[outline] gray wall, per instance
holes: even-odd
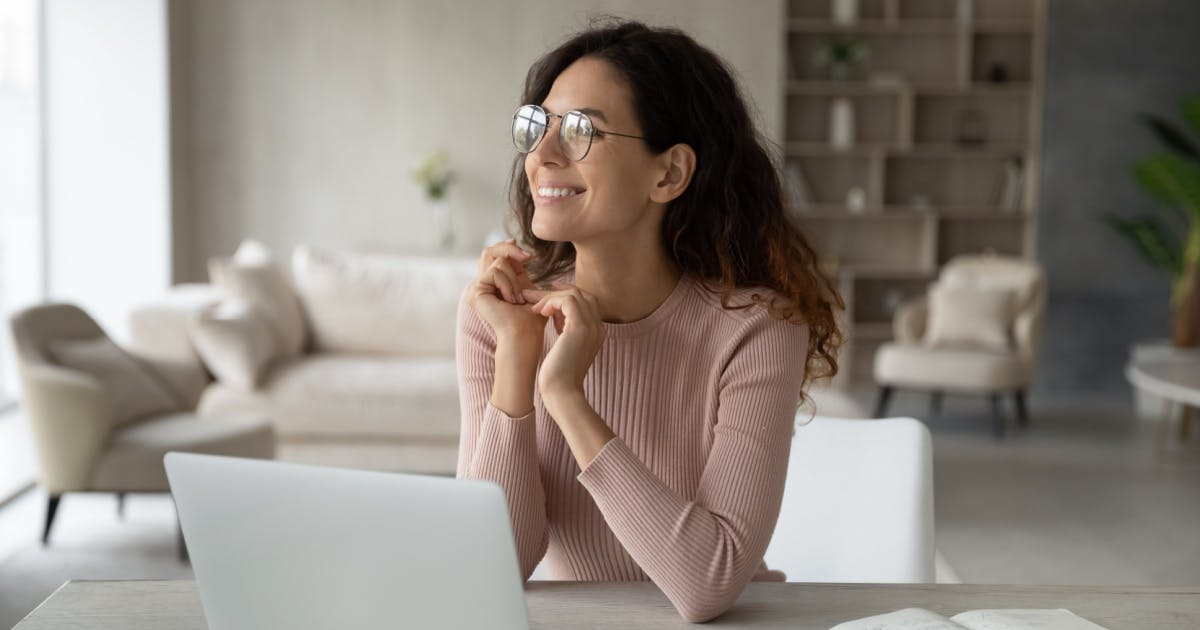
[[[1188,0],[1048,0],[1044,151],[1039,222],[1039,258],[1046,267],[1050,291],[1040,376],[1036,390],[1043,393],[1071,391],[1121,396],[1129,391],[1122,372],[1132,341],[1168,336],[1168,284],[1167,276],[1145,265],[1128,244],[1098,220],[1106,210],[1129,217],[1154,210],[1154,204],[1135,185],[1128,170],[1138,158],[1156,153],[1159,144],[1135,119],[1137,112],[1151,111],[1176,117],[1178,99],[1185,94],[1200,92],[1200,1]]]
[[[409,174],[418,155],[434,148],[447,150],[460,178],[450,197],[464,253],[477,254],[485,234],[499,226],[506,211],[505,187],[513,153],[508,128],[528,66],[555,43],[587,24],[590,14],[612,13],[683,28],[729,60],[758,109],[765,132],[778,139],[782,123],[782,0],[745,3],[716,0],[466,0],[451,2],[416,0],[175,0],[171,6],[176,192],[176,280],[203,280],[208,257],[229,254],[244,236],[258,237],[284,256],[301,241],[339,248],[410,252],[430,251],[436,241],[434,222]]]

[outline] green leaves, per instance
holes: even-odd
[[[1149,215],[1131,219],[1124,219],[1108,213],[1104,221],[1131,241],[1142,258],[1153,266],[1161,268],[1171,273],[1175,278],[1183,272],[1183,258],[1179,241],[1157,218]]]
[[[1157,155],[1138,162],[1134,168],[1134,174],[1137,181],[1142,188],[1155,197],[1165,202],[1185,208],[1196,218],[1200,218],[1200,161],[1189,159],[1176,151]]]

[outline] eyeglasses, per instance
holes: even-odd
[[[560,150],[571,161],[579,161],[585,158],[589,151],[594,137],[610,135],[644,140],[644,137],[597,129],[588,115],[578,110],[569,111],[561,115],[551,114],[538,105],[522,105],[514,115],[512,125],[512,134],[515,147],[520,153],[527,154],[535,149],[546,134],[551,118],[560,118],[558,138]]]

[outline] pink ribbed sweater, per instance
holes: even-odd
[[[489,403],[494,376],[495,337],[491,329],[464,300],[460,302],[457,325],[457,356],[462,416],[458,477],[495,481],[505,490],[521,569],[526,580],[543,557],[554,579],[590,581],[654,580],[685,619],[702,622],[728,610],[750,580],[783,580],[781,572],[768,571],[762,559],[778,518],[807,347],[808,328],[771,318],[761,305],[741,310],[727,309],[693,277],[686,273],[666,300],[650,316],[632,323],[606,324],[605,342],[584,382],[586,399],[616,434],[582,472],[536,390],[533,411],[524,417],[512,418]],[[553,325],[546,325],[544,354],[558,337]],[[750,291],[741,289],[730,303],[745,304]]]

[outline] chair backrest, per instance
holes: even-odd
[[[985,288],[1002,288],[1015,290],[1017,296],[1017,312],[1023,312],[1038,306],[1038,302],[1045,288],[1044,273],[1038,263],[1017,257],[993,254],[965,255],[954,257],[945,264],[940,273],[939,279],[949,284],[967,285]]]
[[[777,525],[764,559],[769,568],[785,571],[789,582],[933,583],[934,579],[934,544],[931,443],[927,427],[913,418],[862,420],[817,416],[810,423],[796,429],[792,444],[785,493]]]
[[[28,307],[12,315],[10,322],[16,354],[20,364],[52,364],[56,363],[47,351],[47,345],[50,340],[73,339],[88,339],[105,336],[105,332],[94,319],[83,310],[75,305],[63,303],[48,303]]]

